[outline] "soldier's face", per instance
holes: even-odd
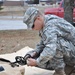
[[[43,27],[43,18],[40,16],[36,18],[34,22],[34,24],[32,28],[34,30],[41,30]]]

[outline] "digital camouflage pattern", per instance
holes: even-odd
[[[65,20],[61,18],[54,15],[45,15],[44,18],[45,22],[44,20],[44,26],[42,30],[40,32],[39,30],[39,35],[41,38],[41,40],[39,44],[37,45],[35,50],[31,52],[37,51],[36,52],[39,54],[41,55],[36,59],[38,67],[51,70],[63,69],[65,67],[65,63],[66,64],[73,66],[75,63],[75,30],[74,26],[73,26]],[[24,15],[24,22],[27,23],[27,22],[33,24],[34,21],[31,21],[35,19],[33,18],[31,18],[31,15],[28,21],[28,16],[27,19]],[[32,17],[34,17],[34,13],[33,16],[31,11],[31,14],[29,11],[28,14],[29,12],[32,16]],[[30,24],[29,29],[31,26]]]
[[[27,24],[28,29],[32,29],[32,28],[34,21],[36,15],[38,11],[38,9],[33,7],[31,7],[27,9],[24,15],[23,21],[26,25]]]
[[[40,53],[40,55],[37,59],[37,63],[39,67],[49,69],[55,69],[64,68],[65,64],[65,63],[69,65],[72,65],[72,67],[75,63],[75,28],[69,23],[63,19],[53,15],[46,15],[45,18],[44,26],[43,28],[39,33],[41,37],[41,41],[40,44],[38,44],[35,50],[37,53]]]

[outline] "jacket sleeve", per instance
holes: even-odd
[[[35,49],[31,51],[27,52],[27,54],[25,56],[29,54],[30,55],[32,55],[30,56],[34,58],[38,57],[43,50],[44,46],[42,39],[37,45]],[[36,57],[33,56],[33,53],[36,52],[36,56],[35,54]]]
[[[42,52],[39,57],[38,59],[37,57],[37,61],[36,59],[38,67],[45,68],[46,66],[45,67],[47,61],[48,63],[49,59],[51,61],[51,60],[54,62],[52,62],[55,66],[56,68],[59,67],[63,67],[64,63],[63,61],[63,57],[62,53],[60,53],[56,51],[57,49],[57,39],[58,41],[57,37],[57,33],[56,28],[52,27],[48,27],[47,31],[46,29],[45,31],[42,39],[43,39],[45,46]],[[43,38],[46,37],[46,39]],[[62,62],[62,63],[61,64],[61,62]]]
[[[42,40],[41,40],[39,44],[38,43],[35,49],[35,51],[39,54],[43,51],[44,47],[45,47]]]
[[[55,30],[51,28],[49,28],[46,30],[45,31],[43,35],[43,38],[42,38],[44,42],[45,47],[44,48],[41,54],[40,53],[40,57],[37,59],[37,63],[39,66],[44,64],[45,63],[50,59],[53,58],[54,54],[55,56],[57,45],[56,44],[57,40],[57,36]]]

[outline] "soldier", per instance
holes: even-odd
[[[27,61],[27,65],[30,66],[35,66],[45,69],[51,70],[55,70],[54,74],[52,75],[68,75],[70,73],[74,66],[75,62],[75,29],[72,25],[62,18],[59,17],[54,15],[43,15],[38,9],[34,7],[31,7],[27,9],[24,16],[23,22],[26,24],[27,24],[28,29],[37,30],[39,31],[39,35],[41,38],[41,39],[40,43],[36,46],[35,50],[32,51],[27,53],[28,55],[29,53],[32,57],[33,58],[28,58]],[[36,59],[33,57],[37,57]],[[37,56],[38,55],[40,56]]]

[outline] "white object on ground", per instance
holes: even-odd
[[[7,64],[7,65],[6,64],[3,64],[4,65],[0,64],[1,66],[5,66],[5,68],[6,70],[4,72],[0,73],[0,75],[21,75],[21,73],[24,73],[25,70],[25,74],[24,75],[53,75],[54,71],[46,70],[45,69],[37,68],[37,67],[31,67],[26,65],[25,66],[21,66],[21,68],[12,68],[12,69],[10,69],[10,65]],[[15,61],[15,58],[16,56],[25,56],[26,53],[30,51],[33,50],[32,48],[29,47],[28,46],[21,49],[22,49],[16,52],[13,52],[14,53],[2,54],[2,55],[0,55],[0,58],[4,58],[9,60],[12,61],[12,62]],[[11,72],[10,70],[12,70]],[[24,70],[24,69],[26,69]],[[13,69],[13,70],[12,69]],[[18,69],[18,70],[17,69]],[[8,73],[9,73],[9,74]]]

